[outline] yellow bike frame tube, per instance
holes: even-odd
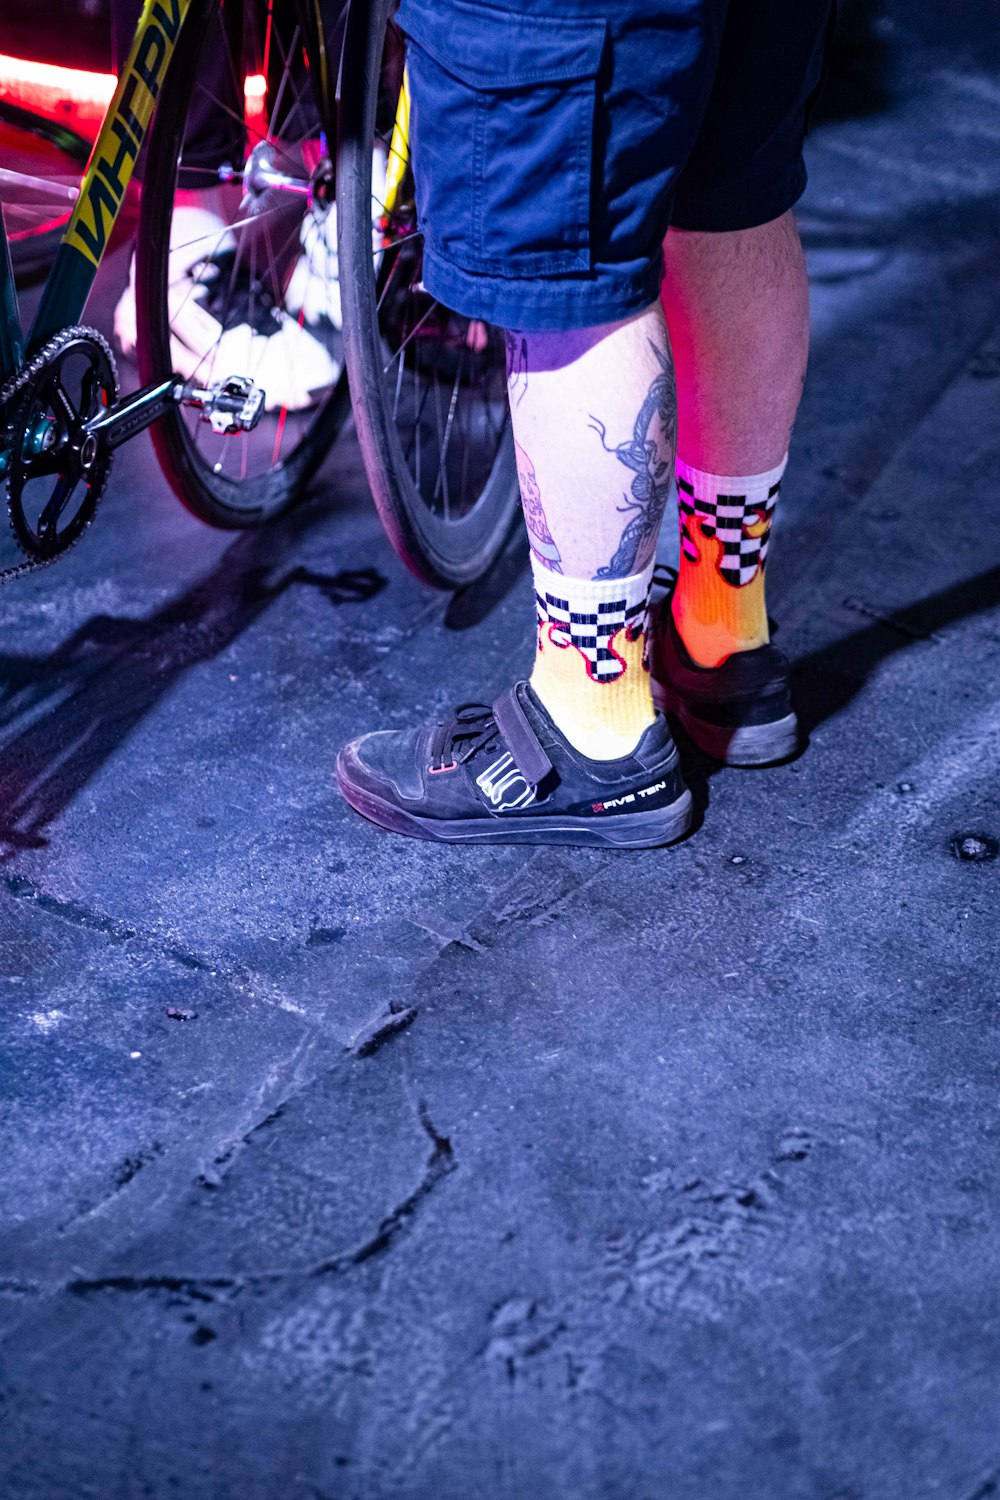
[[[88,163],[78,198],[55,259],[28,343],[29,355],[58,330],[79,320],[120,209],[184,20],[193,0],[146,0],[131,48]]]
[[[387,165],[384,208],[387,215],[391,216],[395,209],[409,162],[410,110],[410,93],[407,73],[405,69],[398,100]]]

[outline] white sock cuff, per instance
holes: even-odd
[[[576,578],[557,573],[547,567],[532,553],[532,568],[536,597],[541,609],[546,598],[559,602],[572,613],[591,613],[602,607],[621,602],[630,613],[636,606],[646,606],[652,579],[653,561],[642,572],[618,578]]]
[[[718,475],[697,469],[687,464],[678,456],[676,463],[676,475],[689,487],[697,499],[713,499],[718,495],[738,495],[750,498],[766,498],[771,489],[780,482],[787,466],[788,456],[787,451],[779,464],[765,473],[747,476]]]

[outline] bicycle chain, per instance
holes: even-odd
[[[62,347],[80,337],[98,345],[108,360],[113,376],[116,394],[118,387],[117,366],[111,346],[99,331],[86,325],[73,325],[61,330],[45,343],[36,355],[0,388],[0,412],[5,411],[18,395],[27,389]],[[46,559],[28,559],[24,562],[0,570],[0,585],[48,567],[79,541],[79,536],[64,551]],[[113,462],[113,456],[109,455],[105,479],[105,484]],[[9,441],[12,423],[8,420],[6,426]],[[15,543],[20,547],[20,542],[14,532]]]

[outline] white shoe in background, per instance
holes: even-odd
[[[284,306],[291,315],[302,318],[305,325],[319,326],[325,321],[338,331],[342,326],[337,239],[337,211],[335,203],[323,209],[314,208],[305,214],[299,232],[300,251],[285,292]]]
[[[285,293],[284,305],[289,313],[302,318],[305,325],[321,326],[325,323],[337,330],[343,328],[339,276],[337,208],[335,202],[323,207],[316,202],[304,216],[299,233],[300,251]],[[372,153],[372,251],[376,272],[381,258],[381,219],[386,188],[386,154],[380,149]]]
[[[240,257],[237,239],[211,193],[205,193],[203,204],[176,204],[172,218],[168,302],[171,330],[171,352],[175,370],[185,378],[207,383],[233,375],[246,375],[265,390],[267,409],[303,410],[316,403],[338,378],[341,368],[323,342],[286,310],[249,289],[250,269]],[[127,286],[115,310],[114,329],[120,347],[127,356],[135,353],[137,324],[134,256]],[[246,308],[248,320],[224,326],[217,315],[235,294]]]

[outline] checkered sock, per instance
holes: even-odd
[[[754,649],[769,642],[764,586],[764,572],[774,511],[788,456],[768,473],[742,477],[714,475],[691,467],[678,458],[676,465],[680,529],[679,575],[672,606],[675,623],[688,652],[701,666],[716,667],[736,652]]]
[[[641,573],[618,579],[577,579],[550,571],[533,553],[532,562],[538,619],[538,649],[530,682],[557,726],[575,748],[592,759],[609,760],[631,753],[654,718],[646,653],[646,623],[652,564]]]

